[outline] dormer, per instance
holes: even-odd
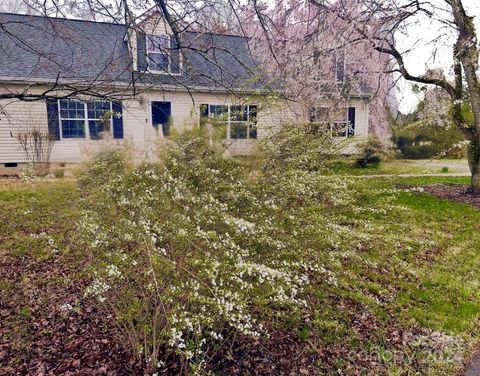
[[[153,9],[143,15],[130,29],[126,37],[129,42],[129,47],[133,60],[133,67],[135,71],[161,75],[180,75],[182,63],[181,52],[177,41],[163,15],[160,11]]]

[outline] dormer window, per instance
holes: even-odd
[[[146,39],[147,51],[147,63],[149,71],[158,72],[170,72],[170,36],[148,35]]]
[[[181,58],[179,45],[176,38],[174,36],[166,35],[145,34],[138,31],[137,38],[137,60],[136,62],[137,70],[142,72],[147,71],[154,74],[181,74]]]

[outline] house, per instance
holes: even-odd
[[[0,13],[0,94],[22,94],[0,99],[0,167],[11,167],[28,161],[19,144],[16,135],[26,129],[40,127],[47,129],[56,140],[50,158],[52,162],[78,162],[85,158],[85,151],[96,146],[107,126],[115,143],[131,143],[139,159],[154,158],[154,146],[159,138],[168,136],[173,129],[180,130],[198,126],[202,119],[217,118],[224,126],[225,139],[231,155],[248,155],[261,138],[276,124],[291,121],[308,121],[312,116],[311,109],[302,109],[301,105],[282,98],[281,88],[262,74],[250,52],[247,38],[231,35],[182,31],[181,38],[182,48],[159,12],[151,12],[133,27],[111,23]],[[365,92],[351,97],[334,124],[336,137],[366,136],[368,132],[369,93]],[[328,102],[319,105],[314,114],[328,107]]]

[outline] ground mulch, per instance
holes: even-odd
[[[480,190],[472,191],[469,185],[453,184],[434,184],[423,187],[425,192],[429,193],[439,198],[449,200],[460,203],[468,204],[480,210]]]
[[[116,338],[111,318],[99,313],[92,302],[83,298],[85,283],[81,280],[71,278],[75,271],[69,268],[75,264],[67,262],[61,255],[44,260],[34,260],[28,257],[12,257],[0,249],[0,279],[2,283],[0,290],[0,375],[124,375],[143,374]]]

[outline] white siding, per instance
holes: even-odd
[[[174,128],[178,131],[189,129],[199,124],[199,108],[201,104],[234,104],[238,103],[251,104],[258,104],[260,108],[259,115],[259,137],[262,137],[262,125],[270,121],[261,115],[262,104],[258,102],[258,98],[250,98],[246,97],[240,98],[233,98],[225,94],[199,93],[175,92],[152,92],[143,95],[143,100],[140,104],[138,101],[124,101],[124,114],[125,138],[131,141],[136,150],[136,154],[148,159],[155,157],[155,143],[161,135],[161,130],[158,131],[152,127],[151,110],[151,101],[162,101],[171,102],[173,123]],[[232,154],[239,155],[244,155],[249,154],[256,141],[246,140],[229,140],[228,144]]]
[[[141,99],[124,101],[123,107],[124,140],[115,143],[128,143],[132,145],[138,159],[152,159],[156,158],[155,144],[162,135],[152,127],[151,112],[151,101],[171,101],[172,109],[173,127],[177,130],[189,129],[199,124],[199,104],[255,104],[259,105],[258,122],[258,137],[262,138],[276,125],[308,120],[307,116],[300,110],[300,106],[280,100],[266,102],[265,97],[231,97],[226,94],[206,93],[199,93],[152,91],[143,94]],[[11,162],[27,162],[14,136],[22,128],[34,126],[47,128],[47,119],[46,104],[42,102],[1,101],[0,105],[6,114],[0,116],[0,163]],[[54,146],[51,157],[51,162],[78,162],[88,157],[102,142],[96,141],[72,139],[57,141]],[[352,100],[348,105],[356,107],[356,124],[355,135],[365,137],[368,133],[368,102],[361,100]],[[237,155],[245,155],[250,153],[256,144],[256,140],[231,140],[229,144],[231,153]]]
[[[368,119],[369,105],[367,100],[351,99],[349,105],[351,107],[356,107],[355,131],[355,135],[362,139],[368,135]]]

